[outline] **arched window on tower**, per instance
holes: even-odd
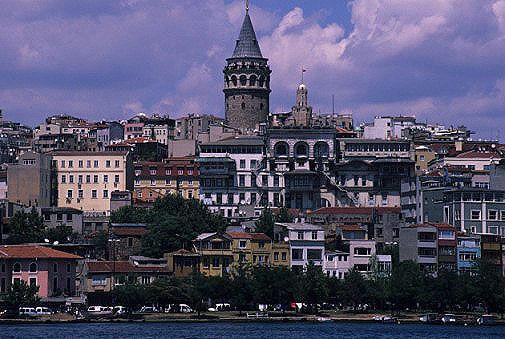
[[[231,78],[232,83],[235,88],[237,85],[237,78],[234,74]]]
[[[225,76],[225,81],[227,89],[228,88],[230,84],[230,80],[228,76]]]
[[[241,86],[246,86],[247,84],[247,77],[245,75],[241,75],[240,78],[240,82]]]
[[[249,85],[252,86],[256,86],[257,77],[255,75],[251,75],[249,79]]]
[[[258,87],[263,87],[264,85],[265,80],[263,76],[260,76],[258,85],[260,86]]]
[[[241,104],[241,108],[244,109],[245,109],[245,104],[243,101]]]

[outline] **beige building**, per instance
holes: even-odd
[[[93,211],[110,212],[110,202],[111,192],[120,191],[125,191],[133,189],[133,164],[129,152],[86,152],[56,151],[51,153],[54,173],[53,182],[55,198],[58,207],[70,207],[86,211]]]
[[[50,206],[51,188],[50,157],[46,155],[29,151],[20,156],[17,164],[8,164],[7,175],[8,191],[7,195],[10,202],[21,204],[28,206],[36,206],[45,207]]]

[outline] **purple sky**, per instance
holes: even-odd
[[[353,112],[357,124],[376,115],[415,114],[419,119],[451,125],[466,124],[484,138],[505,137],[505,65],[505,0],[320,0],[291,1],[287,0],[251,0],[251,15],[264,56],[269,58],[272,71],[271,110],[289,110],[292,105],[302,66],[308,70],[305,77],[309,90],[309,100],[316,112],[331,112],[331,94],[335,95],[336,112]],[[69,1],[65,0],[6,0],[2,3],[0,39],[0,105],[7,119],[23,122],[33,126],[49,114],[68,113],[91,119],[123,119],[139,111],[167,113],[174,117],[190,113],[209,113],[223,115],[222,70],[225,58],[231,55],[243,18],[245,1],[201,0],[188,1],[168,0]]]

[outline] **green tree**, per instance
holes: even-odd
[[[110,223],[147,223],[149,220],[149,209],[145,208],[133,206],[124,206],[111,212]]]
[[[179,195],[169,195],[157,200],[150,212],[148,230],[142,240],[142,252],[144,255],[160,257],[164,253],[173,251],[182,248],[191,248],[193,240],[200,234],[206,232],[224,232],[226,225],[225,219],[221,216],[213,213],[201,202],[194,199],[185,199]]]
[[[7,244],[17,244],[35,242],[43,242],[45,235],[45,226],[42,218],[33,207],[30,212],[19,211],[9,220],[9,236],[7,240]]]
[[[131,313],[142,306],[146,304],[150,297],[149,291],[144,285],[134,284],[124,284],[126,285],[116,286],[113,291],[113,297],[115,300],[115,304],[120,305],[126,307],[128,313]]]
[[[287,208],[283,207],[279,210],[279,212],[275,219],[276,219],[277,222],[286,223],[290,223],[294,221],[294,218],[289,214],[289,210]]]
[[[308,263],[305,270],[299,278],[298,291],[299,300],[307,304],[308,312],[311,313],[316,313],[318,309],[317,305],[326,301],[328,297],[328,291],[327,280],[320,266],[315,266],[312,261]]]
[[[50,242],[54,242],[57,241],[60,243],[67,243],[73,241],[78,238],[78,234],[74,232],[71,226],[62,225],[52,228],[48,228],[46,231],[46,237]]]
[[[202,274],[197,272],[190,276],[188,282],[189,288],[188,293],[188,297],[190,304],[193,308],[198,314],[199,318],[201,314],[201,311],[205,311],[207,309],[205,301],[209,294],[209,287],[208,278]]]
[[[354,268],[346,274],[344,279],[343,286],[343,294],[342,296],[345,303],[353,305],[353,310],[356,310],[359,304],[369,303],[368,284],[361,272]]]
[[[188,302],[189,298],[189,292],[190,286],[182,279],[174,277],[163,279],[157,279],[151,283],[148,289],[150,294],[150,301],[154,304],[159,306],[166,307],[172,304],[177,304],[184,303]]]
[[[4,302],[11,308],[18,313],[19,307],[28,306],[35,306],[39,303],[40,299],[38,296],[39,287],[34,285],[30,286],[24,280],[14,281],[4,298]]]
[[[420,297],[423,292],[424,288],[423,284],[425,280],[425,277],[418,264],[412,261],[403,261],[398,266],[393,268],[391,280],[392,282],[391,287],[393,306],[400,309],[409,308],[416,308],[418,302],[423,300]]]
[[[487,258],[481,258],[476,260],[474,265],[475,269],[475,281],[478,288],[477,292],[480,300],[486,307],[489,312],[503,312],[505,301],[504,297],[505,285],[501,273],[501,265],[497,265]]]
[[[268,207],[265,207],[262,211],[262,212],[259,218],[256,222],[255,225],[256,227],[255,232],[263,233],[267,235],[271,238],[273,239],[274,237],[274,231],[275,217],[272,212]]]
[[[108,234],[107,232],[102,230],[103,231],[97,231],[93,236],[90,241],[94,248],[94,255],[96,258],[103,259],[107,257],[108,239]]]
[[[233,272],[232,277],[231,284],[232,298],[232,304],[238,307],[240,315],[242,311],[246,309],[250,306],[253,301],[253,292],[251,280],[251,268],[247,265],[240,263]]]

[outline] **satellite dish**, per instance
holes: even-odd
[[[285,237],[284,238],[284,242],[288,242],[289,241],[289,237],[287,236]]]

